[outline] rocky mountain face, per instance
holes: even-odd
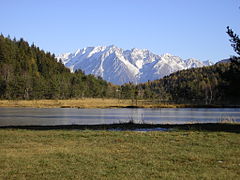
[[[169,54],[157,55],[152,53],[148,50],[144,49],[138,49],[124,50],[113,45],[111,46],[105,46],[89,47],[80,49],[73,53],[67,53],[59,55],[57,58],[60,61],[73,72],[79,69],[83,71],[87,74],[92,74],[96,76],[101,76],[105,80],[115,84],[119,85],[130,82],[135,83],[141,83],[149,81],[158,79],[177,71],[185,69],[194,68],[212,65],[211,61],[206,61],[202,62],[192,58],[184,60],[177,56]]]

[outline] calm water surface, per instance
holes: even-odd
[[[0,108],[0,126],[14,126],[37,125],[70,125],[74,124],[78,125],[107,124],[125,122],[133,121],[137,123],[151,123],[155,124],[166,123],[180,123],[178,124],[187,123],[201,123],[218,122],[225,119],[240,122],[240,108],[177,108],[149,109],[92,109],[54,108],[53,109],[49,108]]]

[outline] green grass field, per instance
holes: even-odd
[[[106,131],[82,130],[43,130],[39,131],[29,130],[22,130],[0,129],[0,179],[240,179],[240,137],[238,133],[220,132],[185,131],[155,132]]]

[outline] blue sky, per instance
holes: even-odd
[[[83,0],[0,0],[0,32],[7,36],[9,35],[18,39],[22,37],[30,43],[34,43],[41,48],[56,54],[67,52],[72,52],[79,48],[90,46],[105,45],[115,45],[124,49],[139,48],[148,49],[157,54],[170,53],[181,57],[185,59],[191,57],[203,60],[209,60],[216,61],[234,55],[234,51],[231,48],[228,35],[226,33],[226,26],[230,26],[236,33],[240,34],[240,0]]]

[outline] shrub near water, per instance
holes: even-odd
[[[186,131],[174,132],[123,132],[95,131],[65,131],[61,130],[43,131],[15,130],[0,130],[0,179],[77,179],[147,179],[151,178],[156,179],[162,178],[171,179],[191,179],[195,178],[216,179],[239,179],[240,167],[240,139],[239,135],[235,133],[213,132]]]

